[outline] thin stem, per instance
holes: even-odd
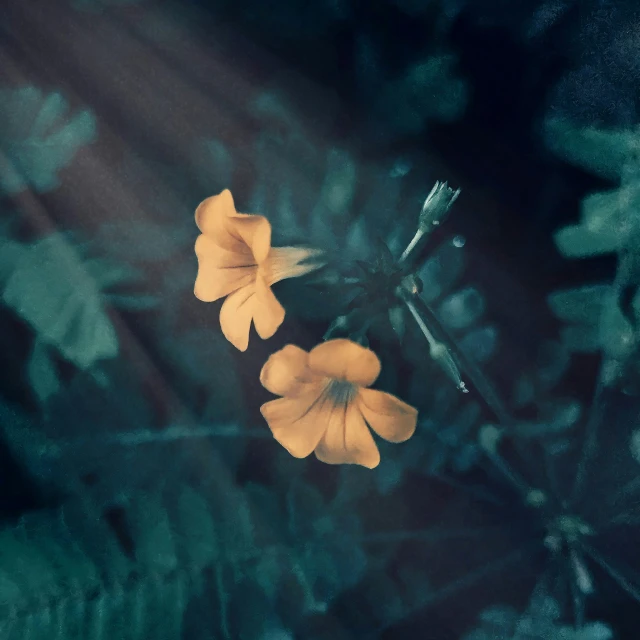
[[[566,506],[566,501],[562,498],[555,468],[553,464],[553,459],[546,446],[543,446],[543,455],[545,466],[545,471],[551,492],[557,503],[563,510]]]
[[[453,595],[460,590],[467,588],[483,578],[502,569],[515,561],[525,557],[525,549],[520,549],[504,556],[498,560],[490,562],[460,578],[454,581],[442,588],[437,590],[423,605],[426,606],[435,604]]]
[[[635,525],[640,523],[640,511],[636,506],[635,508],[628,510],[613,517],[603,524],[599,529],[600,531],[619,525]]]
[[[382,532],[367,535],[362,538],[363,542],[374,543],[381,543],[410,541],[435,542],[456,538],[465,538],[485,535],[499,528],[495,526],[493,527],[471,527],[455,529],[445,529],[435,530],[431,529],[415,531]]]
[[[218,596],[220,605],[220,623],[223,640],[231,640],[231,635],[229,629],[228,621],[227,600],[224,582],[223,571],[222,565],[218,562],[215,566],[215,570],[216,588],[218,592]]]
[[[430,332],[438,342],[444,344],[449,351],[458,369],[464,371],[486,404],[495,415],[499,422],[507,426],[511,425],[513,421],[508,410],[493,387],[479,367],[459,348],[456,342],[440,322],[428,305],[418,295],[412,294],[403,290],[401,294],[406,303],[410,300],[425,327],[425,319],[428,324]]]
[[[575,546],[570,545],[568,560],[569,564],[569,581],[574,613],[574,626],[577,630],[584,626],[585,612],[585,596],[586,590],[580,587],[581,576],[580,572],[585,571],[583,562],[579,558]]]
[[[602,401],[602,397],[605,386],[604,377],[604,366],[602,364],[598,377],[597,385],[588,418],[586,429],[585,440],[577,470],[576,475],[569,502],[570,507],[574,507],[580,498],[586,474],[587,465],[597,449],[597,434],[598,428],[602,420],[604,412],[604,404]]]
[[[404,301],[429,344],[431,356],[438,361],[447,374],[461,391],[468,393],[466,385],[461,376],[460,370],[451,353],[441,342],[436,339],[427,325],[424,321],[420,313],[409,297],[403,296]]]
[[[476,486],[467,485],[453,478],[438,474],[440,475],[429,475],[430,478],[466,492],[475,497],[495,505],[504,506],[505,503],[484,489]]]
[[[492,463],[494,468],[498,470],[502,476],[506,477],[510,481],[512,485],[516,487],[521,494],[526,497],[532,489],[508,464],[497,452],[486,449],[482,449],[486,453],[486,458]]]
[[[466,387],[460,376],[460,370],[465,371],[481,398],[502,424],[508,427],[513,425],[513,421],[507,409],[492,385],[477,365],[467,357],[442,325],[426,303],[417,295],[412,293],[401,287],[398,293],[407,306],[428,341],[432,352],[435,345],[445,347],[450,359],[450,367],[448,361],[444,363],[445,369],[449,375],[454,381],[459,380],[458,386],[466,392]],[[525,495],[530,491],[530,487],[506,462],[503,458],[496,453],[487,451],[488,458],[499,472],[519,491]]]
[[[640,477],[637,477],[629,482],[608,501],[608,506],[613,507],[619,502],[640,489]]]
[[[629,582],[619,571],[615,569],[604,559],[600,553],[582,541],[580,541],[580,545],[585,553],[614,579],[624,591],[637,601],[640,602],[640,590],[634,585]]]
[[[406,261],[409,256],[418,244],[425,234],[424,230],[419,228],[416,232],[414,236],[409,244],[402,254],[399,260],[401,263]]]
[[[205,438],[270,438],[271,434],[267,430],[249,429],[244,430],[238,428],[234,425],[193,427],[185,425],[175,425],[161,431],[151,430],[144,430],[125,432],[98,438],[75,438],[46,448],[41,454],[51,457],[57,457],[62,454],[63,450],[88,444],[115,445],[130,447],[159,442],[171,442],[182,440]]]

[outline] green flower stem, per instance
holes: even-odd
[[[399,261],[402,263],[406,262],[416,249],[421,241],[426,235],[426,231],[420,228],[416,232],[414,236],[409,244],[401,256]]]
[[[431,357],[438,362],[460,390],[464,393],[468,392],[466,385],[461,377],[460,370],[452,356],[450,351],[440,342],[435,338],[413,303],[412,299],[406,298],[405,302],[408,308],[429,344]]]
[[[506,426],[511,425],[513,421],[508,411],[492,385],[477,365],[467,357],[442,325],[430,308],[419,295],[406,291],[402,286],[398,292],[416,320],[420,319],[419,325],[424,334],[424,326],[432,336],[432,340],[446,347],[457,369],[465,373],[484,401],[494,414],[499,422]]]
[[[466,387],[460,376],[460,370],[466,374],[480,396],[502,425],[508,428],[513,432],[513,421],[507,409],[490,382],[476,364],[466,356],[446,330],[429,307],[416,292],[408,291],[402,286],[398,288],[398,295],[405,303],[427,339],[433,355],[433,345],[437,344],[446,349],[448,360],[443,359],[439,349],[438,354],[440,363],[451,378],[455,380],[459,379],[458,388],[466,392]],[[484,451],[493,465],[525,498],[531,489],[527,484],[508,464],[497,452]]]

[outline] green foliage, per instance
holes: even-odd
[[[573,164],[620,185],[615,190],[591,194],[582,203],[580,223],[563,228],[556,235],[555,240],[560,251],[569,258],[579,258],[614,252],[620,253],[626,249],[637,252],[635,239],[640,231],[640,161],[638,157],[640,146],[640,132],[635,129],[605,130],[593,128],[579,128],[564,120],[552,119],[546,122],[546,141],[551,150]]]
[[[614,637],[611,629],[603,623],[598,622],[588,623],[577,628],[573,628],[560,621],[560,609],[558,603],[550,597],[537,595],[532,601],[527,611],[520,615],[514,608],[505,606],[495,606],[487,609],[480,614],[480,626],[470,633],[465,635],[463,640],[610,640]]]
[[[267,630],[278,631],[278,614],[293,622],[316,610],[325,601],[357,582],[364,564],[360,547],[347,538],[360,530],[342,526],[354,516],[342,515],[322,500],[315,490],[301,486],[290,490],[286,501],[266,490],[256,492],[256,486],[244,491],[220,475],[197,486],[177,483],[150,492],[131,494],[122,507],[98,511],[86,500],[74,499],[59,509],[24,516],[16,526],[0,530],[2,568],[0,572],[0,625],[11,630],[10,638],[51,638],[55,629],[61,637],[90,639],[108,637],[181,639],[183,631],[202,621],[203,604],[207,615],[204,637],[226,637],[261,638]],[[287,604],[280,614],[279,592],[292,580],[302,599]],[[247,625],[252,613],[246,607],[258,606],[262,593],[271,604],[261,619]],[[240,606],[240,620],[235,614]]]
[[[550,150],[570,163],[583,168],[603,178],[619,182],[631,155],[638,141],[638,133],[633,129],[607,130],[591,127],[581,127],[568,120],[560,118],[550,118],[545,122],[544,131],[545,142]]]
[[[37,192],[51,191],[59,186],[58,172],[70,163],[79,148],[92,142],[96,137],[96,122],[91,112],[87,110],[78,113],[65,123],[64,118],[69,106],[64,97],[56,92],[46,95],[33,86],[14,89],[0,89],[0,149],[2,153],[0,164],[0,189],[11,196],[30,187]]]
[[[417,135],[423,132],[431,121],[452,121],[461,117],[467,105],[467,87],[463,79],[459,77],[455,69],[456,57],[447,51],[435,51],[413,62],[395,76],[381,65],[382,56],[380,50],[384,43],[366,33],[360,34],[357,45],[356,71],[359,88],[372,104],[372,115],[366,124],[368,134],[375,137]]]
[[[103,307],[99,282],[94,279],[75,248],[60,234],[53,234],[24,249],[19,258],[13,265],[11,274],[7,280],[2,293],[3,301],[24,319],[34,330],[42,342],[57,349],[67,359],[73,362],[81,369],[87,369],[99,360],[113,357],[117,354],[118,342],[114,328]]]
[[[551,119],[546,124],[546,141],[551,150],[568,161],[617,184],[617,189],[589,195],[582,203],[580,223],[560,229],[555,236],[556,245],[562,254],[569,258],[582,258],[613,253],[618,253],[618,270],[613,285],[589,285],[571,290],[554,292],[549,299],[550,307],[559,318],[569,323],[563,332],[563,341],[569,350],[587,352],[601,351],[605,357],[605,384],[619,384],[630,393],[637,385],[638,373],[636,363],[640,341],[637,322],[640,315],[640,253],[638,247],[640,232],[640,137],[637,129],[606,130],[593,128],[580,128],[562,119]]]
[[[194,491],[186,487],[177,493],[175,517],[168,515],[167,506],[159,496],[148,496],[132,502],[124,523],[113,531],[104,517],[85,503],[72,503],[58,510],[23,517],[16,527],[2,531],[2,574],[4,587],[0,599],[0,619],[7,637],[16,638],[81,638],[88,640],[106,637],[180,639],[189,600],[200,588],[204,571],[213,565],[221,544],[218,536],[203,537],[204,532],[218,533],[220,526],[215,526],[210,509]]]
[[[328,503],[315,488],[300,483],[290,486],[285,496],[256,485],[249,487],[247,491],[256,506],[261,538],[270,541],[270,554],[263,557],[258,567],[258,580],[265,590],[270,589],[274,598],[288,573],[292,572],[298,581],[302,590],[302,607],[306,612],[325,611],[329,602],[341,592],[355,585],[359,580],[366,566],[366,558],[361,546],[362,532],[359,520],[339,498]]]
[[[613,286],[603,285],[587,285],[578,288],[554,292],[548,297],[549,304],[554,314],[567,324],[561,331],[563,345],[569,352],[591,353],[600,352],[604,355],[606,364],[604,381],[609,385],[626,376],[629,364],[636,357],[639,341],[637,326],[632,325],[621,309],[619,302],[619,296]],[[630,306],[635,314],[640,313],[640,289],[633,297]]]
[[[36,335],[27,368],[27,372],[34,392],[40,401],[44,402],[59,389],[59,384],[55,359],[60,356],[82,370],[91,370],[98,362],[114,358],[118,353],[118,338],[112,321],[105,308],[107,300],[113,305],[136,310],[145,309],[155,304],[155,299],[148,297],[109,293],[111,289],[134,280],[137,273],[125,267],[118,267],[100,258],[84,258],[82,249],[62,233],[54,233],[28,245],[10,242],[11,251],[3,254],[0,260],[0,270],[3,274],[2,285],[2,301],[27,323]]]

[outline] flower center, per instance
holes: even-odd
[[[346,380],[340,379],[332,379],[327,388],[326,393],[327,395],[335,405],[342,406],[349,404],[353,399],[357,393],[357,389],[356,385]]]

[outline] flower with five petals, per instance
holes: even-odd
[[[196,223],[201,232],[195,243],[195,250],[198,260],[198,272],[194,289],[195,296],[202,301],[209,302],[228,296],[222,306],[220,313],[220,323],[223,334],[238,350],[245,351],[248,346],[250,328],[252,321],[259,336],[264,339],[272,337],[284,320],[285,310],[272,292],[271,286],[282,279],[301,276],[321,266],[318,262],[301,264],[303,261],[318,254],[315,250],[296,247],[271,248],[271,225],[263,215],[237,213],[230,190],[224,190],[218,195],[207,198],[197,208],[195,214]]]
[[[412,436],[416,428],[417,410],[391,394],[367,388],[376,381],[381,369],[380,361],[373,351],[347,339],[333,339],[320,344],[308,352],[294,345],[288,345],[271,356],[262,368],[260,379],[265,389],[283,397],[264,403],[260,409],[276,440],[295,457],[304,458],[314,451],[317,459],[330,464],[357,464],[370,468],[376,467],[380,461],[380,453],[368,427],[385,440],[392,442],[404,442]]]

